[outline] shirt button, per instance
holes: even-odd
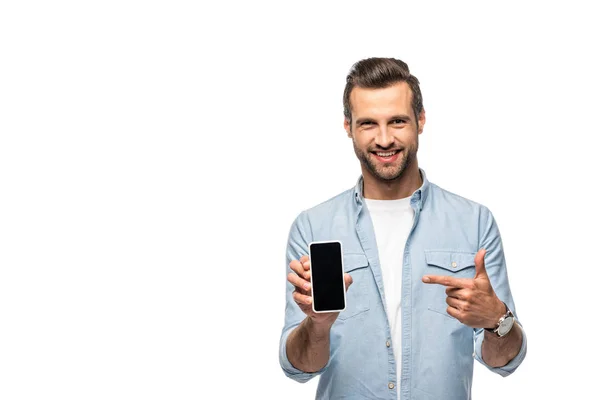
[[[390,341],[386,341],[386,347],[388,347],[389,348],[391,344],[390,345]]]
[[[456,262],[452,262],[451,265],[454,269],[455,268],[457,267],[457,263]]]
[[[389,390],[390,389],[393,389],[395,385],[393,385],[395,384],[390,382],[388,385]]]

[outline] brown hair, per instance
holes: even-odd
[[[347,75],[343,98],[344,116],[350,122],[352,121],[351,114],[350,94],[354,87],[369,88],[376,89],[385,88],[399,82],[406,82],[409,86],[412,92],[412,99],[411,106],[415,115],[417,126],[418,128],[418,117],[423,109],[423,102],[418,80],[415,76],[411,75],[407,64],[399,59],[389,58],[368,58],[359,61],[354,64]]]

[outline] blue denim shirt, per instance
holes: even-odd
[[[362,176],[354,187],[321,204],[300,213],[291,226],[286,253],[286,276],[290,271],[289,262],[307,254],[310,241],[339,240],[343,243],[344,270],[353,277],[353,284],[348,288],[346,309],[340,313],[330,332],[330,356],[327,365],[319,372],[307,373],[297,369],[288,361],[286,350],[287,337],[306,317],[292,298],[293,286],[287,281],[285,321],[280,341],[280,364],[285,374],[300,383],[320,375],[316,399],[397,399],[398,393],[401,400],[462,400],[471,398],[474,359],[501,376],[508,376],[520,365],[526,354],[526,337],[523,330],[523,343],[518,355],[505,366],[496,369],[485,364],[480,354],[485,331],[467,326],[447,314],[445,286],[422,284],[422,276],[428,274],[473,278],[475,274],[474,256],[480,248],[486,248],[485,263],[486,269],[496,294],[517,316],[509,285],[501,237],[492,213],[484,206],[447,191],[428,181],[424,171],[420,169],[424,184],[412,194],[410,203],[415,212],[413,225],[405,246],[401,292],[402,340],[401,358],[395,361],[390,329],[385,310],[385,296],[381,270],[372,222],[362,194]],[[396,382],[396,369],[401,367],[401,382]]]

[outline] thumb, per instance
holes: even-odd
[[[348,289],[353,282],[353,280],[350,274],[346,273],[344,275],[344,279],[346,287],[346,290],[348,290]]]
[[[486,249],[480,249],[477,253],[475,257],[475,278],[482,277],[488,278],[487,272],[485,266],[484,257],[486,253]]]

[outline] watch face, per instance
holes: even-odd
[[[502,336],[506,335],[511,329],[514,323],[514,318],[512,317],[508,317],[503,320],[498,329],[498,333],[501,337]]]

